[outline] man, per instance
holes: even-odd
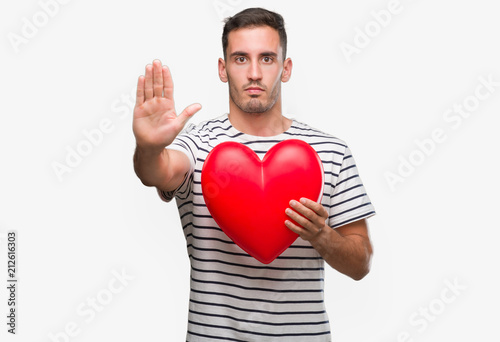
[[[343,141],[282,115],[281,108],[281,82],[287,82],[291,78],[292,60],[286,57],[286,35],[281,15],[263,9],[255,8],[245,10],[226,20],[222,39],[224,58],[219,59],[219,78],[229,86],[229,113],[181,131],[188,119],[202,108],[198,103],[190,106],[176,116],[173,98],[173,84],[168,68],[156,60],[146,67],[145,77],[139,76],[133,126],[137,144],[134,160],[135,171],[145,185],[156,187],[161,197],[167,201],[176,198],[186,240],[191,266],[191,285],[187,341],[330,341],[330,327],[323,300],[324,279],[324,261],[337,270],[357,280],[361,279],[369,272],[372,249],[365,219],[375,213],[358,175],[357,169],[349,149]],[[285,252],[267,266],[251,257],[229,239],[216,224],[205,206],[201,189],[201,170],[205,159],[212,148],[223,141],[235,141],[247,145],[262,158],[273,145],[285,139],[301,139],[310,144],[321,158],[325,172],[323,197],[320,203],[305,198],[290,199],[290,206],[285,213],[300,226],[286,220],[285,225],[300,236]]]

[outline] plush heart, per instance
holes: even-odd
[[[218,225],[237,245],[260,262],[267,264],[271,262],[290,246],[299,236],[287,228],[284,223],[288,217],[284,210],[289,207],[289,200],[299,200],[302,196],[320,202],[323,189],[323,168],[320,158],[310,145],[300,140],[293,139],[283,141],[275,145],[267,152],[262,160],[247,146],[234,142],[225,142],[218,145],[209,153],[202,168],[201,181],[203,195],[207,208]]]

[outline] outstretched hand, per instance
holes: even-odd
[[[142,75],[138,78],[136,104],[134,109],[133,124],[133,131],[136,139],[137,145],[143,148],[161,151],[165,147],[171,144],[175,138],[180,132],[189,118],[201,109],[201,105],[196,103],[191,105],[186,108],[177,116],[174,103],[173,94],[173,81],[168,67],[161,64],[160,60],[154,60],[152,65],[148,64],[145,71],[145,76]]]

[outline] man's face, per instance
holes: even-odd
[[[241,111],[248,113],[263,113],[272,109],[280,98],[281,92],[281,82],[288,81],[291,62],[288,58],[284,63],[278,32],[272,28],[267,26],[251,28],[244,28],[230,32],[228,36],[228,45],[226,53],[226,60],[219,60],[219,73],[221,80],[229,83],[230,99]]]

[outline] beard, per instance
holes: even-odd
[[[252,96],[249,100],[245,100],[246,96],[235,87],[231,81],[230,77],[228,77],[229,91],[230,98],[237,107],[244,112],[248,113],[252,113],[259,114],[264,113],[268,111],[274,106],[278,99],[281,85],[279,81],[277,83],[272,89],[269,97],[262,99],[263,95],[257,96]],[[257,86],[263,89],[267,92],[267,88],[259,82],[253,82],[249,84],[242,87],[244,89],[251,86]]]

